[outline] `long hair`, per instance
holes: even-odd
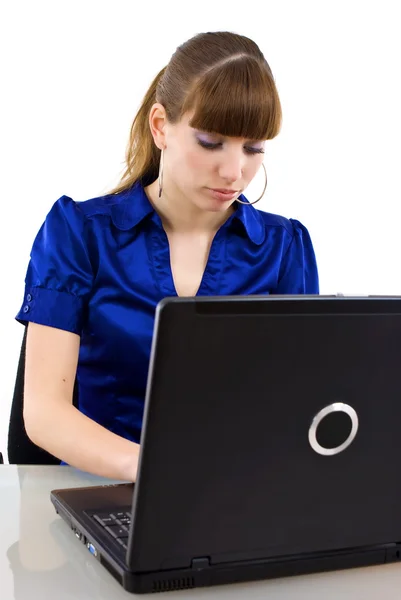
[[[157,178],[161,152],[154,143],[148,120],[152,105],[157,102],[164,106],[169,123],[176,123],[189,111],[194,112],[189,124],[194,128],[227,136],[241,137],[254,140],[272,140],[280,131],[282,116],[280,100],[270,67],[256,43],[244,36],[229,32],[212,32],[197,35],[178,47],[167,66],[160,71],[150,86],[133,121],[126,153],[126,167],[119,184],[111,193],[119,193],[129,188],[139,180],[150,184]]]

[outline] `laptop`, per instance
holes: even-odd
[[[401,560],[401,297],[250,296],[179,298],[164,299],[157,307],[145,407],[137,483],[52,491],[50,501],[76,537],[125,589],[139,594],[254,580],[397,561]]]

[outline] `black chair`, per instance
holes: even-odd
[[[27,328],[26,326],[22,342],[11,409],[8,436],[8,458],[10,464],[15,464],[56,465],[60,464],[60,460],[38,446],[31,441],[28,436],[25,429],[23,417],[24,380]],[[73,397],[73,402],[74,406],[78,407],[78,390],[77,381],[75,381]]]

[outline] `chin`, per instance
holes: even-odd
[[[219,213],[227,211],[233,204],[232,200],[231,202],[214,204],[215,205],[210,206],[209,211]]]
[[[204,210],[210,212],[221,213],[227,210],[232,206],[235,201],[235,199],[224,200],[212,198],[207,194],[201,193],[199,200],[196,204],[199,209]]]
[[[228,202],[227,202],[208,201],[210,202],[205,202],[199,203],[197,204],[198,208],[202,210],[203,211],[215,213],[223,213],[228,210],[233,203],[232,201]]]

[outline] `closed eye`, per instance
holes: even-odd
[[[214,150],[222,146],[222,143],[215,143],[207,142],[203,140],[199,139],[197,139],[198,144],[205,149]]]
[[[207,142],[198,138],[197,137],[197,142],[201,147],[206,149],[209,150],[216,150],[222,147],[223,143],[217,143]],[[251,147],[249,146],[244,146],[244,150],[246,154],[255,155],[260,154],[264,154],[264,149],[262,148]]]
[[[251,154],[263,154],[265,153],[263,148],[258,148],[245,146],[244,149],[246,153]]]

